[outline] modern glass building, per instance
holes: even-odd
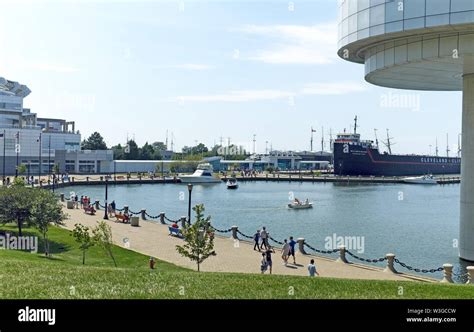
[[[339,8],[339,56],[346,60],[365,65],[365,79],[369,82],[380,86],[403,89],[446,91],[463,91],[462,160],[461,165],[462,179],[461,184],[460,243],[460,257],[474,262],[474,0],[341,0]]]
[[[80,151],[81,136],[75,129],[75,124],[62,119],[40,118],[28,109],[23,107],[23,101],[31,92],[27,86],[0,77],[0,175],[15,175],[17,166],[22,164],[27,167],[27,173],[19,175],[37,175],[41,172],[44,175],[52,172],[54,165],[58,165],[60,172],[79,173],[91,173],[110,172],[113,159],[112,151]]]

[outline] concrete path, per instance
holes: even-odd
[[[169,235],[168,226],[154,222],[140,220],[140,227],[133,227],[128,224],[118,223],[109,219],[108,223],[111,227],[114,241],[118,246],[124,246],[123,239],[128,238],[129,249],[166,261],[185,267],[196,269],[196,265],[187,259],[179,255],[175,249],[176,245],[184,242],[180,239]],[[340,263],[325,257],[320,257],[296,253],[296,261],[298,265],[289,264],[285,267],[282,263],[280,249],[275,248],[276,252],[273,257],[273,274],[307,276],[307,265],[312,257],[315,261],[318,271],[322,277],[333,277],[338,278],[361,279],[405,280],[434,281],[434,279],[427,279],[412,275],[385,273],[379,268],[365,265]],[[239,241],[236,247],[234,239],[217,236],[215,240],[215,249],[217,256],[208,258],[201,267],[202,271],[223,272],[260,273],[261,252],[254,251],[251,243],[244,241]],[[104,211],[100,209],[95,216],[91,216],[78,209],[73,210],[64,208],[69,217],[65,224],[65,229],[74,229],[74,224],[79,223],[92,227],[96,225],[98,220],[102,219]]]

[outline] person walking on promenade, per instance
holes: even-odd
[[[266,258],[266,254],[264,253],[262,253],[262,257],[261,264],[260,269],[261,267],[261,273],[264,274],[268,267],[267,261]]]
[[[261,249],[259,245],[260,237],[260,230],[257,230],[253,237],[254,243],[254,248],[252,249],[256,250],[261,251]]]
[[[281,253],[282,253],[282,258],[285,266],[287,266],[289,256],[290,248],[289,243],[288,245],[287,239],[284,239],[283,243],[284,242]]]
[[[264,226],[260,232],[260,237],[262,240],[261,248],[265,247],[266,250],[268,250],[268,234],[266,230],[266,226],[265,228]]]
[[[84,205],[84,197],[85,196],[81,195],[80,200],[81,209],[83,209]]]
[[[267,265],[269,268],[269,273],[272,274],[272,253],[274,253],[276,252],[272,249],[267,249],[265,252],[265,254]]]
[[[74,201],[75,207],[77,210],[79,207],[78,196],[77,193],[74,197]]]
[[[314,259],[311,259],[309,266],[308,264],[308,269],[309,275],[310,277],[314,277],[316,275],[320,276],[319,275],[319,274],[316,269],[316,267],[314,263]]]
[[[291,255],[293,258],[293,264],[296,265],[295,252],[295,247],[297,242],[295,240],[294,242],[293,236],[290,236],[289,246],[290,247],[288,259]]]
[[[112,212],[115,216],[116,210],[116,205],[115,200],[113,200],[110,205],[112,210]]]

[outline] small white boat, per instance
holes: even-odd
[[[211,164],[207,163],[202,163],[204,164],[199,164],[195,172],[191,175],[183,175],[179,176],[179,180],[180,179],[182,183],[220,183],[221,181],[219,178],[214,176],[213,173],[213,168]]]
[[[226,185],[228,190],[229,189],[237,189],[239,185],[238,186],[237,180],[232,178],[232,179],[227,180]]]
[[[303,203],[295,201],[292,201],[294,202],[288,204],[288,208],[295,209],[306,209],[311,208],[313,207],[313,203],[307,201]]]
[[[414,184],[426,184],[431,185],[438,184],[437,179],[431,175],[422,175],[424,176],[412,177],[408,177],[403,179],[403,180],[405,183]]]

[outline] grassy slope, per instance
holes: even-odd
[[[54,243],[54,259],[46,259],[40,254],[0,250],[0,298],[170,298],[174,299],[187,298],[221,298],[225,299],[238,298],[279,299],[302,298],[311,299],[352,298],[374,299],[383,298],[412,298],[474,298],[474,286],[430,284],[408,282],[345,280],[322,278],[295,277],[226,273],[197,273],[162,261],[158,261],[156,270],[149,270],[147,266],[149,257],[115,246],[114,251],[119,267],[115,269],[111,260],[97,248],[89,249],[86,260],[86,266],[82,266],[81,253],[68,230],[52,228],[50,232],[50,238]],[[404,296],[398,296],[399,286],[403,286]],[[15,230],[14,227],[5,226],[1,229]],[[32,229],[26,233],[37,234]],[[75,293],[71,293],[71,286],[75,288]],[[294,295],[290,292],[294,288]]]

